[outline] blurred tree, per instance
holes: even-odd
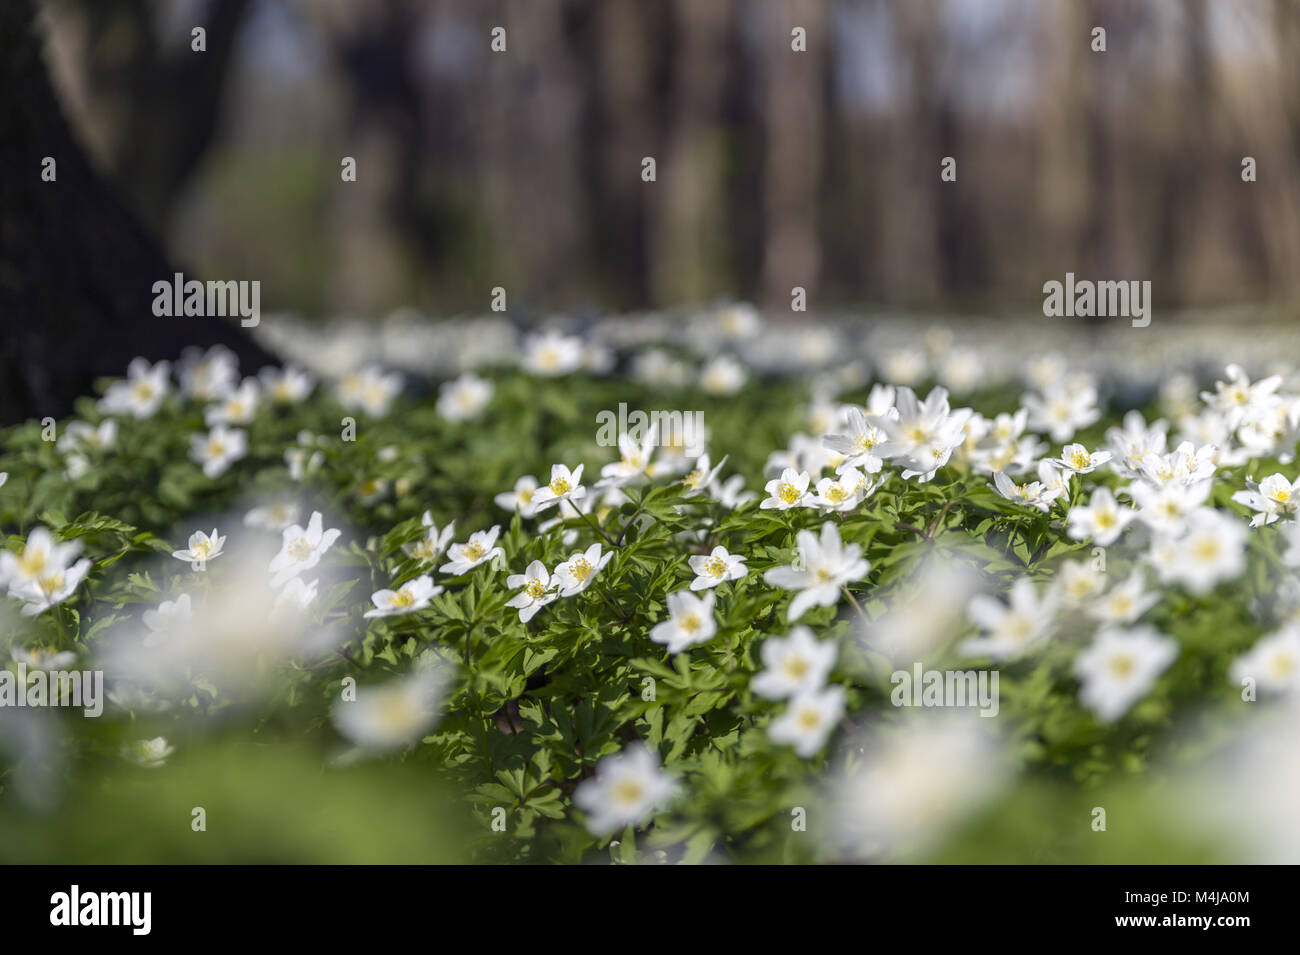
[[[224,344],[236,351],[248,369],[274,361],[234,323],[215,318],[157,318],[152,314],[153,282],[170,279],[175,270],[154,237],[116,197],[113,188],[96,172],[67,125],[46,73],[33,0],[9,0],[0,6],[0,224],[0,422],[68,414],[77,396],[88,393],[96,377],[123,374],[131,358],[176,359],[185,346]],[[44,157],[54,159],[55,181],[42,179]]]

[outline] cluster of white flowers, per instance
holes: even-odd
[[[1087,431],[1101,419],[1103,379],[1051,355],[1025,365],[1019,407],[988,417],[952,402],[985,380],[989,358],[939,337],[882,348],[872,361],[892,384],[876,383],[863,404],[842,403],[836,396],[870,381],[861,355],[838,362],[845,337],[828,327],[771,339],[753,308],[727,304],[689,331],[695,360],[660,347],[640,348],[630,365],[633,378],[652,387],[692,387],[717,398],[737,394],[757,372],[818,368],[803,425],[765,462],[763,496],[746,491],[742,475],[721,476],[728,459],[687,450],[685,433],[619,434],[617,458],[600,466],[598,481],[573,458],[494,490],[495,505],[564,543],[569,556],[551,567],[537,558],[506,578],[510,607],[526,625],[545,607],[588,591],[612,561],[628,557],[615,525],[646,486],[678,480],[689,503],[677,509],[698,523],[675,537],[694,579],[660,596],[666,613],[643,634],[670,656],[704,647],[726,630],[729,596],[763,585],[790,593],[787,636],[765,636],[751,693],[784,704],[767,725],[769,738],[808,759],[822,751],[846,713],[847,689],[830,681],[841,655],[837,641],[816,636],[804,615],[847,599],[866,620],[852,593],[873,569],[853,537],[851,515],[873,510],[888,482],[912,482],[919,494],[940,495],[947,475],[960,474],[1014,523],[1056,528],[1075,543],[1122,547],[1121,574],[1109,578],[1102,564],[1073,559],[1011,579],[1004,598],[963,589],[958,604],[976,631],[956,647],[967,658],[1009,664],[1051,647],[1068,656],[1080,703],[1105,723],[1119,720],[1150,693],[1179,657],[1179,644],[1150,623],[1169,589],[1201,598],[1243,576],[1251,531],[1230,500],[1250,511],[1249,528],[1281,525],[1280,566],[1300,570],[1300,478],[1260,472],[1225,490],[1222,472],[1268,459],[1291,465],[1300,435],[1300,394],[1280,374],[1253,381],[1235,364],[1209,392],[1171,376],[1161,396],[1167,420],[1151,421],[1132,410],[1099,441]],[[268,405],[302,403],[316,388],[316,376],[294,366],[243,379],[229,350],[187,353],[177,365],[136,360],[98,403],[102,421],[69,423],[57,445],[66,474],[75,480],[120,445],[119,419],[149,419],[177,393],[202,408],[203,429],[189,435],[191,459],[210,480],[219,478],[249,454],[249,428]],[[364,619],[380,620],[429,610],[449,579],[504,572],[517,540],[498,524],[457,541],[454,520],[439,528],[426,510],[418,537],[401,545],[407,561],[388,586],[373,592]],[[599,762],[573,795],[592,832],[606,833],[646,820],[675,790],[652,750],[635,744]],[[333,719],[340,732],[364,749],[384,749],[415,741],[432,725],[443,682],[421,669],[337,706]],[[281,546],[264,570],[277,607],[302,610],[316,600],[318,579],[305,579],[342,535],[313,510],[304,527],[297,503],[280,499],[248,510],[244,524],[281,534]],[[0,552],[0,584],[32,616],[68,600],[92,568],[77,539],[59,543],[47,528],[36,527],[18,553]],[[553,327],[496,352],[541,379],[610,371],[625,328],[581,337]],[[1232,680],[1254,679],[1266,693],[1289,693],[1300,687],[1300,584],[1293,581],[1295,612],[1233,663]],[[714,536],[717,506],[732,510],[755,503],[771,526],[816,519],[821,528],[797,530],[791,562],[769,567],[771,548],[735,555]],[[363,363],[324,374],[341,406],[379,419],[389,414],[406,378],[368,354]],[[489,415],[497,388],[465,357],[437,392],[437,415],[459,427]],[[158,651],[195,630],[204,597],[190,587],[143,613],[143,647]],[[283,454],[290,480],[302,482],[324,467],[327,439],[304,430]],[[198,529],[172,555],[198,572],[227,552],[227,537]],[[368,506],[402,492],[392,478],[361,476],[355,499]],[[162,737],[133,744],[126,754],[144,766],[159,765],[173,750]],[[935,752],[946,753],[964,737],[938,735]],[[869,764],[871,781],[883,778],[889,761]],[[395,445],[377,452],[384,463],[406,452]],[[1081,649],[1059,638],[1083,630]],[[576,542],[588,530],[601,539],[584,547]],[[633,513],[624,530],[648,519]],[[935,381],[923,398],[913,389]]]
[[[25,602],[21,612],[25,616],[34,616],[67,600],[90,571],[93,562],[87,558],[78,558],[82,548],[79,541],[58,542],[47,528],[37,527],[30,532],[20,553],[0,552],[0,586],[6,587],[10,596]]]

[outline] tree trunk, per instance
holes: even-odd
[[[10,0],[0,5],[0,423],[69,413],[77,396],[90,393],[96,377],[122,375],[131,358],[176,359],[185,346],[225,344],[239,356],[246,373],[274,360],[231,320],[216,318],[160,318],[152,315],[153,282],[170,279],[176,271],[158,242],[117,199],[112,188],[91,165],[63,115],[46,72],[33,0]],[[56,181],[42,180],[43,157],[56,161]]]

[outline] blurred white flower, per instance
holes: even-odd
[[[652,641],[665,645],[670,654],[675,654],[694,646],[706,643],[716,635],[717,625],[714,616],[715,595],[710,592],[699,597],[687,591],[677,591],[667,596],[668,620],[656,624],[650,631],[649,636]]]
[[[155,414],[170,390],[169,378],[170,364],[164,360],[152,365],[146,359],[137,357],[128,365],[128,379],[112,383],[98,404],[99,410],[109,414],[126,414],[139,419],[150,418]]]
[[[418,741],[436,724],[448,676],[441,668],[427,667],[418,669],[409,675],[378,685],[357,687],[354,699],[345,698],[335,703],[331,713],[334,724],[342,735],[364,751],[385,751],[407,747]]]
[[[603,836],[627,826],[636,826],[647,820],[672,794],[675,788],[673,780],[663,772],[658,757],[642,744],[636,743],[618,754],[604,758],[596,765],[594,777],[582,781],[574,792],[573,801],[576,806],[587,813],[586,827],[594,834]]]
[[[1080,701],[1094,712],[1101,721],[1109,723],[1117,720],[1127,712],[1135,702],[1148,693],[1158,678],[1178,655],[1178,642],[1148,626],[1140,626],[1129,630],[1105,629],[1098,634],[1091,646],[1075,659],[1075,671],[1081,682]]]
[[[339,529],[324,529],[322,514],[315,510],[310,517],[308,526],[304,528],[295,524],[283,530],[281,550],[270,562],[268,569],[272,576],[271,585],[278,588],[289,580],[316,565],[342,533]]]

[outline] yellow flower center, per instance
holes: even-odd
[[[614,802],[625,805],[634,805],[642,799],[646,788],[636,779],[622,779],[613,787],[612,796]]]
[[[689,613],[681,619],[679,623],[679,629],[688,634],[692,634],[698,631],[701,627],[702,623],[698,615],[694,613]]]
[[[483,556],[484,550],[481,544],[472,541],[463,546],[462,551],[462,555],[469,560],[478,560]]]
[[[1111,658],[1108,664],[1109,668],[1114,676],[1123,679],[1127,678],[1133,674],[1136,668],[1135,662],[1131,656],[1124,654],[1120,654]]]
[[[567,479],[561,478],[555,478],[550,482],[549,487],[557,497],[566,493],[570,490],[570,485]]]
[[[705,563],[704,568],[707,574],[713,577],[718,578],[723,577],[727,570],[726,563],[722,558],[716,557],[710,557]]]
[[[545,586],[540,579],[533,579],[528,582],[524,588],[525,593],[533,600],[539,600],[545,595]]]
[[[801,679],[807,675],[810,669],[808,661],[800,657],[790,657],[783,664],[783,669],[786,674],[793,679],[797,680]]]
[[[1296,658],[1284,653],[1274,657],[1270,668],[1274,676],[1280,680],[1288,679],[1295,673],[1297,666]]]
[[[304,537],[298,537],[288,545],[287,550],[288,554],[296,561],[301,561],[307,559],[313,551],[308,540]]]
[[[575,579],[579,581],[586,580],[591,574],[593,569],[591,564],[582,556],[574,556],[569,563],[569,574]]]
[[[788,483],[782,483],[779,487],[778,495],[783,502],[788,503],[792,503],[799,499],[800,493],[799,489],[795,485]]]
[[[813,730],[820,726],[822,721],[821,715],[818,711],[811,709],[804,709],[799,712],[798,721],[799,725],[806,730]]]
[[[43,572],[48,559],[48,552],[42,549],[27,547],[18,558],[18,565],[23,575],[29,578],[35,578]]]

